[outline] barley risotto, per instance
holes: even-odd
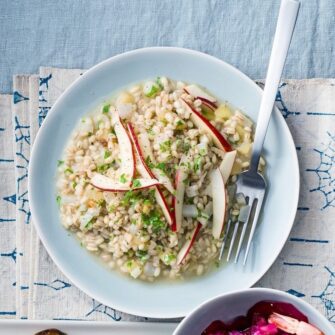
[[[165,77],[137,84],[121,92],[81,119],[74,131],[58,164],[57,186],[57,200],[60,210],[61,221],[65,228],[75,233],[83,247],[96,254],[110,267],[138,279],[153,281],[158,278],[180,279],[189,276],[204,274],[216,263],[228,215],[236,220],[247,212],[246,201],[242,195],[234,196],[234,184],[237,174],[248,167],[254,131],[252,121],[240,111],[225,102],[221,102],[200,86],[172,80]],[[264,169],[265,161],[262,157],[259,169]]]

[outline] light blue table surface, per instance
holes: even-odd
[[[35,73],[41,65],[47,66],[87,68],[102,60],[119,53],[132,49],[150,46],[180,46],[199,50],[216,56],[236,66],[253,78],[263,78],[265,74],[280,0],[97,0],[0,0],[0,92],[7,93],[11,91],[12,75],[19,73]],[[284,73],[285,78],[335,77],[335,0],[302,0],[301,10]]]

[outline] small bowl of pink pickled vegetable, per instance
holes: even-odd
[[[335,335],[335,330],[329,321],[320,313],[310,305],[301,299],[287,293],[277,290],[262,288],[254,288],[225,294],[210,300],[204,303],[191,312],[180,324],[175,331],[173,335],[292,335]]]

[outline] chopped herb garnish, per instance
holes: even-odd
[[[161,78],[159,77],[157,77],[155,83],[156,81],[156,83],[159,87],[161,91],[162,89],[163,91],[164,87],[161,82]]]
[[[187,185],[189,183],[189,179],[187,176],[183,181],[184,185]]]
[[[110,152],[106,150],[104,153],[104,159],[106,159],[111,156],[111,153]]]
[[[111,213],[115,211],[116,207],[114,205],[110,205],[108,208],[108,212]]]
[[[58,167],[64,164],[64,161],[63,160],[59,160],[58,159],[57,164]]]
[[[155,200],[155,189],[154,191],[153,189],[149,191],[148,198],[147,200],[149,200],[153,203]]]
[[[97,166],[97,171],[100,173],[107,171],[111,166],[112,168],[113,162],[109,164],[104,164]]]
[[[159,163],[155,166],[157,169],[163,170],[161,171],[165,172],[167,168],[166,167],[166,163],[162,162],[161,162]]]
[[[56,201],[59,207],[61,204],[61,197],[59,194],[56,198]]]
[[[202,158],[199,156],[197,156],[194,161],[193,168],[194,172],[198,172],[196,171],[200,170],[202,161]]]
[[[152,168],[156,167],[155,166],[152,162],[149,156],[145,159],[145,161],[148,167],[152,169]]]
[[[173,254],[164,254],[162,258],[163,262],[167,265],[170,265],[172,261],[176,259],[176,256]]]
[[[125,173],[123,173],[122,175],[121,173],[120,179],[119,177],[120,182],[124,184],[125,182],[126,184],[127,180]]]
[[[64,172],[65,173],[67,173],[72,174],[73,172],[73,170],[69,167],[65,169]]]
[[[122,205],[133,205],[137,203],[140,199],[140,197],[138,193],[133,191],[127,191],[124,195],[122,201]]]
[[[178,120],[176,124],[177,126],[181,126],[185,124],[184,123],[182,120]]]
[[[141,261],[145,261],[146,260],[149,258],[148,252],[145,250],[137,250],[136,253],[135,253],[138,258],[140,258]]]
[[[143,91],[145,95],[146,96],[152,98],[156,96],[160,91],[161,90],[158,84],[154,82],[150,81],[151,82],[147,82],[144,86]]]
[[[148,214],[143,214],[142,212],[142,220],[145,227],[151,226],[154,232],[157,232],[165,228],[166,224],[165,223],[161,218],[160,214],[155,210],[153,210]]]
[[[110,104],[107,104],[103,106],[102,112],[103,114],[107,114],[109,112]]]
[[[185,153],[186,153],[190,150],[190,146],[191,147],[189,142],[183,142],[182,152],[183,151]]]
[[[94,223],[96,219],[94,218],[93,218],[87,222],[84,227],[86,229],[91,229],[93,227],[93,223]]]
[[[133,262],[134,261],[130,260],[126,262],[126,266],[129,268],[133,266]]]
[[[169,140],[166,141],[160,144],[160,150],[163,152],[168,152],[166,151],[170,150],[171,145],[171,141]]]
[[[132,186],[135,188],[137,188],[141,186],[141,183],[139,179],[134,179],[133,182]]]
[[[77,185],[77,182],[75,181],[73,181],[72,186],[73,189],[75,189]]]
[[[101,199],[97,201],[98,206],[103,207],[106,203],[107,202],[103,199]]]
[[[112,128],[110,132],[112,133],[110,134],[116,135],[114,128]]]
[[[147,131],[149,135],[154,135],[154,133],[152,127],[150,127]]]

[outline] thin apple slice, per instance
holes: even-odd
[[[144,132],[138,135],[135,134],[132,124],[128,123],[128,129],[136,150],[137,151],[141,161],[152,178],[156,178],[170,193],[174,194],[175,190],[171,181],[169,177],[161,170],[156,168],[150,169],[145,160],[149,157],[151,163],[155,164],[155,162],[149,138],[146,132]]]
[[[226,194],[224,180],[219,168],[215,168],[217,169],[212,170],[210,174],[210,179],[212,191],[213,207],[213,223],[212,234],[214,238],[219,239],[224,226],[226,209]]]
[[[185,108],[189,109],[191,113],[191,119],[194,124],[202,131],[210,137],[216,146],[220,149],[225,151],[226,152],[232,151],[232,147],[229,143],[217,129],[202,115],[193,108],[191,104],[182,99],[182,101],[184,104]]]
[[[231,174],[232,169],[236,158],[236,150],[232,150],[234,151],[226,152],[219,167],[221,173],[225,184],[226,184]]]
[[[148,188],[160,185],[159,181],[155,179],[147,179],[143,178],[135,179],[136,183],[133,183],[133,187],[128,184],[117,181],[114,180],[104,175],[97,173],[91,179],[91,184],[95,187],[99,189],[104,191],[115,192],[125,192],[131,190],[139,190]]]
[[[175,189],[170,179],[162,170],[155,168],[154,169],[153,167],[152,172],[155,178],[172,194],[175,194]]]
[[[120,171],[120,175],[125,177],[123,178],[127,180],[125,184],[129,186],[131,185],[132,181],[135,176],[136,170],[136,163],[133,146],[130,138],[121,120],[119,115],[117,113],[113,113],[112,117],[112,121],[114,128],[115,134],[117,138],[120,150],[120,158],[121,162]]]
[[[195,85],[191,84],[193,85],[189,85],[184,88],[185,92],[191,95],[196,98],[203,99],[206,101],[211,102],[209,103],[214,104],[214,106],[216,106],[215,104],[217,101],[214,97],[210,95],[201,88],[199,86]],[[213,107],[215,108],[217,107]]]
[[[187,179],[188,175],[184,169],[180,168],[176,171],[175,180],[175,189],[176,187],[175,195],[173,199],[175,216],[175,230],[177,233],[180,229],[182,223],[183,217],[183,206],[185,190],[185,180]]]
[[[143,178],[150,179],[155,179],[154,175],[146,163],[145,159],[144,159],[142,150],[138,140],[138,138],[131,123],[128,123],[127,126],[129,131],[130,137],[133,142],[135,149],[138,162],[137,167],[138,172]],[[163,193],[158,186],[155,186],[155,197],[157,202],[161,208],[166,219],[169,225],[173,225],[174,220],[174,216],[171,212],[168,205]]]
[[[186,257],[190,251],[202,226],[201,222],[200,224],[199,222],[196,227],[193,231],[191,237],[191,239],[186,241],[180,250],[177,256],[177,261],[176,259],[177,265],[180,265]]]
[[[144,168],[141,174],[143,178],[150,178],[155,179],[155,177],[154,175],[146,163],[144,155],[142,150],[142,146],[141,146],[137,136],[131,123],[128,123],[127,126],[129,133],[131,141],[133,142],[138,159],[141,163]],[[144,171],[145,169],[146,173]]]
[[[162,191],[160,190],[159,186],[155,186],[155,198],[158,204],[161,208],[164,215],[169,225],[169,226],[173,227],[175,219],[174,216],[169,208],[169,207]]]
[[[150,140],[148,134],[144,131],[142,131],[137,137],[140,148],[141,148],[144,159],[146,159],[148,158],[148,156],[152,163],[156,163],[155,162],[154,156],[152,151],[151,146]]]

